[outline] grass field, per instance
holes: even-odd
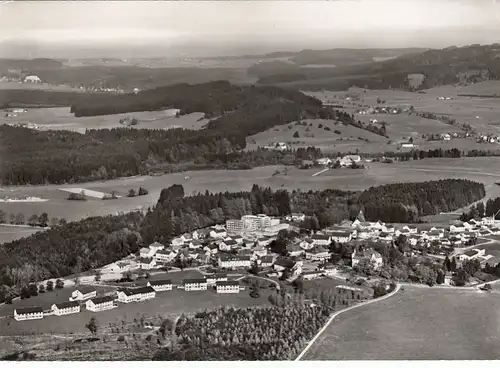
[[[40,84],[32,83],[4,82],[0,82],[0,90],[42,90],[46,91],[69,92],[83,92],[78,88],[74,88],[69,86],[63,85],[54,85],[43,83]]]
[[[69,130],[84,133],[86,129],[109,129],[113,128],[124,127],[119,121],[124,118],[136,118],[140,122],[133,127],[143,129],[169,129],[178,127],[182,127],[188,129],[200,129],[203,125],[207,123],[207,120],[198,120],[203,117],[203,113],[194,113],[176,118],[172,110],[153,111],[149,111],[88,117],[75,117],[70,111],[70,107],[59,107],[55,108],[31,108],[15,117],[5,117],[5,113],[0,116],[0,124],[27,123],[35,124],[43,130]]]
[[[406,289],[383,301],[354,309],[338,316],[328,327],[303,358],[303,360],[429,360],[467,360],[500,359],[500,345],[498,320],[499,316],[497,306],[500,301],[500,294],[487,293],[472,291],[418,288],[404,287]]]
[[[42,229],[36,228],[25,227],[3,226],[0,225],[0,244],[6,242],[10,242],[16,240],[20,238],[27,237],[41,230]]]
[[[272,187],[274,189],[303,189],[320,190],[328,188],[351,190],[362,190],[378,185],[402,182],[416,182],[449,178],[460,178],[474,180],[485,184],[487,191],[487,198],[500,196],[500,187],[493,183],[500,181],[500,157],[479,157],[477,158],[445,159],[430,159],[389,164],[375,163],[365,163],[366,168],[357,170],[347,169],[330,170],[320,175],[312,176],[319,169],[301,170],[291,167],[286,174],[272,175],[277,169],[282,170],[283,166],[269,166],[256,168],[252,170],[226,170],[198,171],[150,177],[143,176],[82,184],[82,188],[109,193],[114,191],[123,198],[105,201],[93,198],[83,201],[67,201],[67,194],[60,190],[61,187],[74,187],[56,185],[9,187],[3,188],[12,196],[32,196],[49,199],[49,201],[28,203],[18,202],[0,202],[0,209],[8,214],[22,212],[27,218],[34,213],[40,214],[46,212],[51,216],[63,217],[69,221],[78,220],[84,217],[113,214],[119,211],[127,211],[137,209],[145,209],[156,204],[162,189],[175,184],[182,184],[187,195],[208,190],[212,192],[250,190],[253,184]],[[148,195],[130,198],[125,196],[130,188],[137,189],[141,185],[149,191]],[[0,240],[3,235],[0,230]],[[12,233],[10,228],[7,232]],[[187,175],[190,179],[186,180]]]

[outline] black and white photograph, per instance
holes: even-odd
[[[500,0],[485,0],[37,1],[0,1],[0,360],[12,362],[168,362],[280,361],[292,365],[356,361],[362,366],[379,362],[500,360]]]

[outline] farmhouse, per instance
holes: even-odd
[[[97,293],[97,292],[94,288],[87,286],[81,286],[76,289],[78,290],[73,291],[71,297],[68,299],[71,301],[80,300],[84,300],[96,297]]]
[[[377,252],[371,249],[366,249],[368,250],[358,251],[354,250],[351,257],[352,263],[352,267],[354,267],[360,263],[360,261],[365,260],[369,262],[373,265],[374,269],[376,270],[381,268],[383,264],[383,259],[381,255]]]
[[[172,282],[171,280],[157,280],[153,281],[148,281],[147,286],[153,288],[155,292],[166,291],[171,291],[173,287]]]
[[[78,301],[69,301],[67,302],[60,303],[56,304],[53,304],[51,308],[53,312],[53,314],[58,316],[70,314],[79,313],[81,309],[80,304]]]
[[[466,231],[466,230],[465,226],[461,224],[462,225],[452,225],[454,224],[450,225],[450,232],[455,233],[462,232]]]
[[[155,258],[140,258],[139,261],[139,267],[142,269],[148,270],[153,268],[157,265],[156,264]]]
[[[140,287],[142,288],[130,289],[122,289],[117,292],[118,297],[118,301],[125,303],[134,302],[138,302],[150,299],[155,298],[156,292],[154,288],[150,286]]]
[[[228,279],[227,274],[219,273],[218,274],[210,275],[206,277],[207,284],[210,285],[215,285],[217,282],[222,281],[227,281]]]
[[[217,281],[216,284],[216,292],[219,293],[239,293],[240,289],[239,282],[237,281]]]
[[[86,301],[86,309],[90,311],[97,312],[98,312],[111,309],[115,307],[114,302],[114,298],[110,296],[106,296],[102,297],[97,297]]]
[[[204,277],[203,279],[189,279],[183,280],[182,285],[180,285],[180,288],[184,289],[186,291],[203,291],[207,290],[208,285],[207,281]]]
[[[339,162],[342,167],[350,166],[354,163],[357,163],[361,161],[361,157],[358,155],[347,155],[341,158]]]
[[[326,157],[327,158],[323,158],[317,159],[317,164],[319,165],[326,166],[331,164],[332,162],[332,160],[330,158]]]
[[[24,308],[18,308],[14,310],[14,319],[17,321],[27,320],[42,319],[44,316],[43,308],[41,307],[28,307]]]
[[[227,234],[226,230],[222,229],[212,229],[209,234],[210,234],[210,237],[215,238],[223,238],[227,236]]]
[[[331,241],[334,241],[340,243],[346,243],[352,240],[352,232],[343,231],[345,232],[337,231],[332,231],[334,232],[329,232],[329,236],[331,237]]]
[[[218,263],[219,267],[224,268],[249,267],[251,266],[251,258],[250,256],[228,255],[221,255],[220,257],[219,255]]]

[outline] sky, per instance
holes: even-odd
[[[90,50],[101,53],[122,51],[134,54],[139,50],[158,57],[167,54],[189,54],[195,56],[231,55],[240,53],[297,50],[308,48],[323,49],[341,47],[361,48],[404,47],[423,47],[440,48],[456,45],[500,42],[500,5],[494,0],[370,0],[304,1],[283,0],[279,1],[39,1],[0,2],[0,57],[13,57],[17,55],[48,56],[52,52],[60,53]]]

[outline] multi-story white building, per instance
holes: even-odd
[[[243,220],[239,219],[231,219],[226,221],[226,228],[228,233],[240,233],[244,231],[244,224]]]
[[[311,237],[311,238],[313,241],[315,246],[327,246],[331,243],[332,239],[332,237],[328,235],[316,234]]]
[[[51,308],[53,312],[53,314],[58,316],[71,314],[78,313],[81,311],[80,303],[77,301],[69,301],[67,302],[60,303],[56,304],[53,304]]]
[[[239,281],[219,281],[217,282],[216,283],[216,292],[219,293],[239,293],[240,291]]]
[[[155,258],[140,258],[139,262],[139,267],[142,269],[148,270],[153,268],[156,266],[156,262]]]
[[[132,289],[122,289],[117,292],[118,297],[118,301],[125,303],[134,302],[138,302],[150,299],[155,298],[156,292],[154,288],[150,286],[145,286],[147,287],[143,287]]]
[[[223,238],[227,236],[227,231],[224,229],[212,229],[209,234],[211,238]]]
[[[41,307],[28,307],[24,308],[18,308],[14,310],[14,319],[17,321],[27,320],[42,319],[44,316],[43,308]]]
[[[86,309],[90,311],[97,312],[98,312],[111,309],[115,307],[114,302],[114,298],[110,296],[105,296],[101,297],[97,297],[86,301]]]
[[[96,297],[97,293],[97,292],[93,287],[85,286],[81,286],[76,289],[78,290],[73,291],[71,296],[69,299],[70,301],[81,300],[85,300]]]
[[[174,260],[177,255],[177,252],[167,249],[163,249],[155,253],[154,259],[158,262],[166,263],[171,262]]]
[[[156,280],[154,281],[148,281],[147,286],[151,287],[156,291],[154,292],[167,291],[171,291],[173,288],[172,281],[170,280]]]
[[[166,247],[165,246],[158,242],[155,242],[151,244],[150,243],[149,248],[156,253],[157,251],[162,250]]]
[[[326,249],[320,246],[319,246],[306,251],[305,253],[306,259],[308,259],[314,261],[321,261],[328,260],[331,256],[330,252]]]
[[[352,232],[344,231],[332,231],[327,234],[331,237],[331,240],[340,243],[346,243],[352,240]]]
[[[148,248],[144,247],[140,249],[139,253],[141,258],[146,258],[153,257],[154,253],[155,255],[155,250],[150,248]]]
[[[203,278],[204,279],[189,279],[183,280],[182,284],[180,288],[184,289],[186,291],[203,291],[207,290],[208,286],[207,280]]]
[[[219,256],[218,263],[219,267],[232,269],[233,268],[244,267],[246,268],[251,267],[251,258],[250,256],[228,255],[224,254]]]

